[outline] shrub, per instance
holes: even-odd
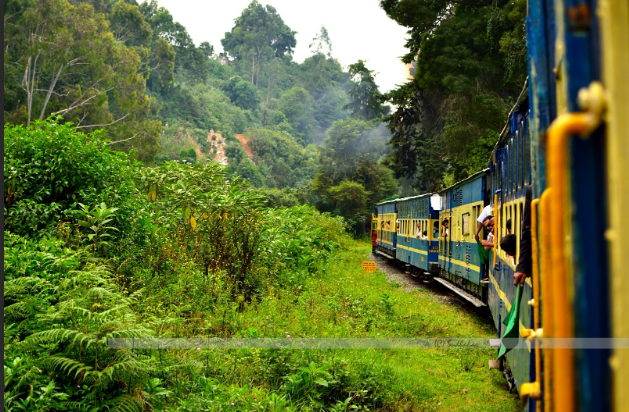
[[[56,119],[35,122],[31,127],[5,125],[4,162],[5,229],[20,235],[41,236],[61,220],[72,219],[77,216],[79,203],[94,205],[102,202],[121,208],[133,198],[134,192],[130,177],[136,168],[127,154],[110,150],[101,133],[87,134],[76,131],[71,124],[58,124]],[[118,226],[123,226],[123,219],[129,219],[130,211],[126,208],[119,213]]]

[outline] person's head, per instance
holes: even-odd
[[[484,221],[483,220],[483,225],[489,232],[493,233],[494,231],[494,217],[490,215],[491,216],[486,217]]]
[[[425,229],[422,233],[423,236],[427,236],[427,232]]]
[[[515,257],[516,253],[516,236],[513,234],[508,234],[504,236],[503,236],[500,242],[500,248],[504,251],[509,255]]]
[[[443,222],[443,226],[447,228],[449,227],[449,220],[447,219],[446,218]]]
[[[435,221],[433,225],[435,229],[438,229],[439,225],[439,222],[437,221]]]
[[[416,228],[420,228],[421,225],[419,221],[416,226],[418,227]]]

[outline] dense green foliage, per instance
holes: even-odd
[[[477,3],[450,1],[436,2],[424,0],[381,0],[380,5],[392,19],[409,28],[410,37],[406,45],[410,52],[402,60],[407,63],[413,63],[416,69],[414,80],[387,94],[384,98],[399,109],[388,117],[389,127],[393,135],[391,142],[393,150],[387,162],[395,171],[397,176],[411,179],[415,188],[422,191],[438,190],[446,174],[455,179],[460,179],[484,167],[506,118],[508,110],[518,97],[526,76],[525,28],[526,2],[522,0],[490,3]]]
[[[332,55],[332,42],[324,26],[310,44],[312,54],[300,65],[291,59],[296,44],[295,32],[285,24],[275,8],[253,1],[244,9],[222,41],[225,52],[218,57],[209,43],[195,45],[185,27],[175,21],[169,11],[153,0],[139,4],[135,1],[73,0],[30,0],[26,2],[9,1],[5,6],[5,122],[27,125],[52,113],[62,116],[55,121],[71,124],[78,130],[100,130],[113,149],[131,153],[145,164],[162,164],[170,160],[201,163],[225,158],[230,167],[229,176],[239,176],[260,189],[300,187],[309,194],[300,197],[300,204],[307,202],[349,219],[357,229],[371,204],[396,190],[394,185],[383,191],[377,187],[369,187],[373,179],[342,171],[343,179],[332,179],[334,187],[344,179],[364,185],[366,196],[361,214],[340,209],[331,195],[310,190],[314,175],[330,172],[326,143],[335,122],[357,118],[374,126],[389,109],[382,105],[374,74],[361,60],[345,69]],[[382,138],[374,147],[376,155],[361,164],[361,175],[387,180],[391,174],[380,163],[387,138]],[[243,133],[250,153],[233,137]],[[60,214],[47,211],[40,218],[61,219]]]
[[[170,162],[156,168],[137,168],[127,155],[112,151],[99,135],[86,135],[75,131],[72,125],[38,121],[31,128],[5,126],[5,195],[8,199],[5,210],[5,408],[35,410],[122,408],[126,410],[155,409],[169,392],[159,386],[177,379],[179,365],[164,379],[164,369],[156,366],[157,357],[129,350],[109,348],[108,338],[162,336],[169,321],[185,322],[187,310],[216,313],[217,307],[254,304],[276,289],[302,287],[307,278],[316,274],[344,237],[342,221],[319,214],[310,206],[276,210],[263,208],[264,198],[241,181],[226,178],[225,170],[215,163],[190,165]],[[184,290],[187,303],[173,314],[172,305],[181,306]],[[36,394],[29,387],[43,388]]]
[[[490,334],[490,326],[471,316],[466,324],[455,307],[441,305],[423,295],[409,296],[379,275],[375,277],[359,270],[366,248],[339,254],[338,248],[357,247],[345,234],[343,220],[319,213],[313,207],[285,204],[276,210],[264,207],[266,190],[253,190],[241,180],[229,179],[219,164],[186,164],[171,162],[152,168],[138,168],[128,155],[113,151],[98,135],[77,133],[71,125],[47,121],[29,127],[5,126],[12,168],[19,168],[31,158],[24,181],[11,179],[17,203],[28,195],[44,201],[52,178],[63,190],[57,208],[64,221],[40,220],[37,229],[17,224],[5,209],[6,222],[22,234],[4,230],[4,410],[71,411],[235,410],[280,411],[412,410],[443,401],[450,409],[468,410],[491,390],[493,400],[486,410],[500,410],[503,402],[514,403],[499,385],[497,373],[479,379],[486,350],[464,356],[451,350],[412,351],[412,368],[396,354],[372,350],[357,352],[253,349],[217,350],[173,348],[141,349],[112,345],[110,339],[228,337],[309,337],[446,336]],[[361,184],[345,180],[330,191],[344,210],[356,206],[351,193],[363,191]],[[449,395],[440,381],[474,393],[462,403],[459,394]],[[434,379],[421,367],[447,371],[449,379]],[[63,181],[75,173],[87,181],[64,185]],[[420,374],[425,382],[420,390],[408,392]],[[270,202],[282,203],[289,198],[276,190]],[[37,209],[21,208],[28,220],[37,215]],[[98,186],[101,197],[93,195],[84,185]],[[77,150],[70,162],[54,163],[54,159],[65,159]],[[291,195],[296,203],[303,194],[296,190]],[[414,305],[401,305],[404,299],[415,300]],[[125,197],[111,196],[124,188]]]
[[[383,143],[388,139],[388,131],[382,126],[374,127],[372,123],[352,118],[346,121],[336,121],[330,130],[321,150],[319,170],[313,182],[314,193],[319,197],[317,204],[319,209],[343,216],[355,233],[364,234],[372,209],[373,204],[396,193],[398,186],[391,170],[377,162],[387,153]]]
[[[144,22],[137,7],[119,2],[112,6],[108,19],[101,13],[96,13],[91,5],[84,3],[74,5],[65,0],[30,0],[26,1],[9,1],[4,4],[5,25],[4,50],[4,104],[5,122],[29,124],[36,119],[44,119],[52,113],[63,115],[66,121],[71,121],[79,128],[90,130],[107,126],[107,135],[113,140],[120,141],[119,149],[135,148],[138,158],[150,162],[157,153],[160,124],[152,115],[157,105],[145,94],[146,82],[152,67],[161,64],[168,67],[174,56],[168,45],[153,36],[150,26]]]
[[[5,230],[22,235],[30,234],[42,236],[52,227],[64,221],[76,218],[80,204],[96,205],[103,202],[120,207],[132,201],[134,189],[129,182],[130,177],[138,171],[138,167],[116,152],[109,150],[106,142],[100,138],[100,134],[90,135],[75,132],[73,127],[67,124],[61,126],[55,122],[36,121],[30,128],[19,126],[4,126],[4,202]],[[128,218],[130,212],[123,206],[117,213],[116,224],[123,229],[129,226],[123,220]]]

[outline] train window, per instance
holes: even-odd
[[[509,193],[509,188],[508,184],[509,180],[509,172],[510,154],[509,145],[507,144],[505,148],[505,159],[503,176],[502,189],[505,195]]]
[[[505,148],[504,155],[504,160],[502,176],[502,185],[501,189],[506,196],[508,193],[508,186],[509,176],[508,172],[509,168],[509,156],[510,150],[509,152],[508,144]],[[503,198],[504,200],[504,195]]]
[[[512,193],[513,183],[513,178],[514,156],[514,150],[513,139],[510,139],[509,144],[509,155],[508,176],[508,183],[507,181],[508,189],[508,193]]]
[[[514,193],[516,191],[517,183],[517,165],[518,151],[518,147],[516,138],[512,138],[512,156],[511,179],[511,193]]]
[[[522,227],[521,221],[523,214],[523,203],[519,203],[519,216],[517,228],[517,233],[516,231],[518,242],[518,246],[517,250],[518,250],[517,258],[519,259],[520,242],[522,234],[521,231],[521,225]],[[518,261],[517,259],[516,262]]]
[[[529,129],[523,121],[523,130],[525,138],[525,180],[525,184],[531,184],[531,171],[532,167],[531,154],[531,141],[530,143],[531,138]]]
[[[515,140],[516,148],[516,161],[514,173],[515,182],[514,183],[514,189],[516,190],[521,187],[522,171],[521,169],[522,165],[522,158],[523,152],[521,142],[522,141],[520,132],[516,130],[516,136]]]
[[[524,143],[525,139],[522,133],[522,125],[520,122],[518,129],[519,142],[520,154],[518,161],[518,186],[519,188],[523,187],[524,181],[524,174],[525,176],[524,167],[525,150]]]
[[[497,178],[497,184],[496,191],[502,189],[503,176],[504,170],[504,152],[501,151],[500,159],[499,163],[497,167],[497,174],[496,172]]]

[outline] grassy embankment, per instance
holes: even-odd
[[[191,397],[179,405],[180,410],[209,407],[213,410],[228,410],[231,403],[238,410],[259,410],[263,403],[266,410],[317,410],[331,398],[346,398],[337,391],[353,387],[355,391],[348,394],[345,406],[339,402],[333,410],[350,410],[349,405],[356,404],[374,410],[510,411],[517,410],[517,397],[506,390],[506,383],[499,372],[487,370],[487,360],[495,356],[495,351],[476,349],[407,349],[385,350],[370,349],[304,350],[243,350],[180,351],[180,360],[203,363],[206,378],[189,387]],[[319,277],[308,280],[303,290],[284,290],[243,311],[233,311],[206,317],[197,313],[199,330],[211,331],[218,335],[245,337],[361,337],[491,337],[496,334],[491,326],[479,316],[444,302],[432,292],[420,289],[406,292],[397,284],[389,282],[381,270],[370,274],[362,271],[361,264],[371,247],[361,242],[350,242],[332,260]]]

